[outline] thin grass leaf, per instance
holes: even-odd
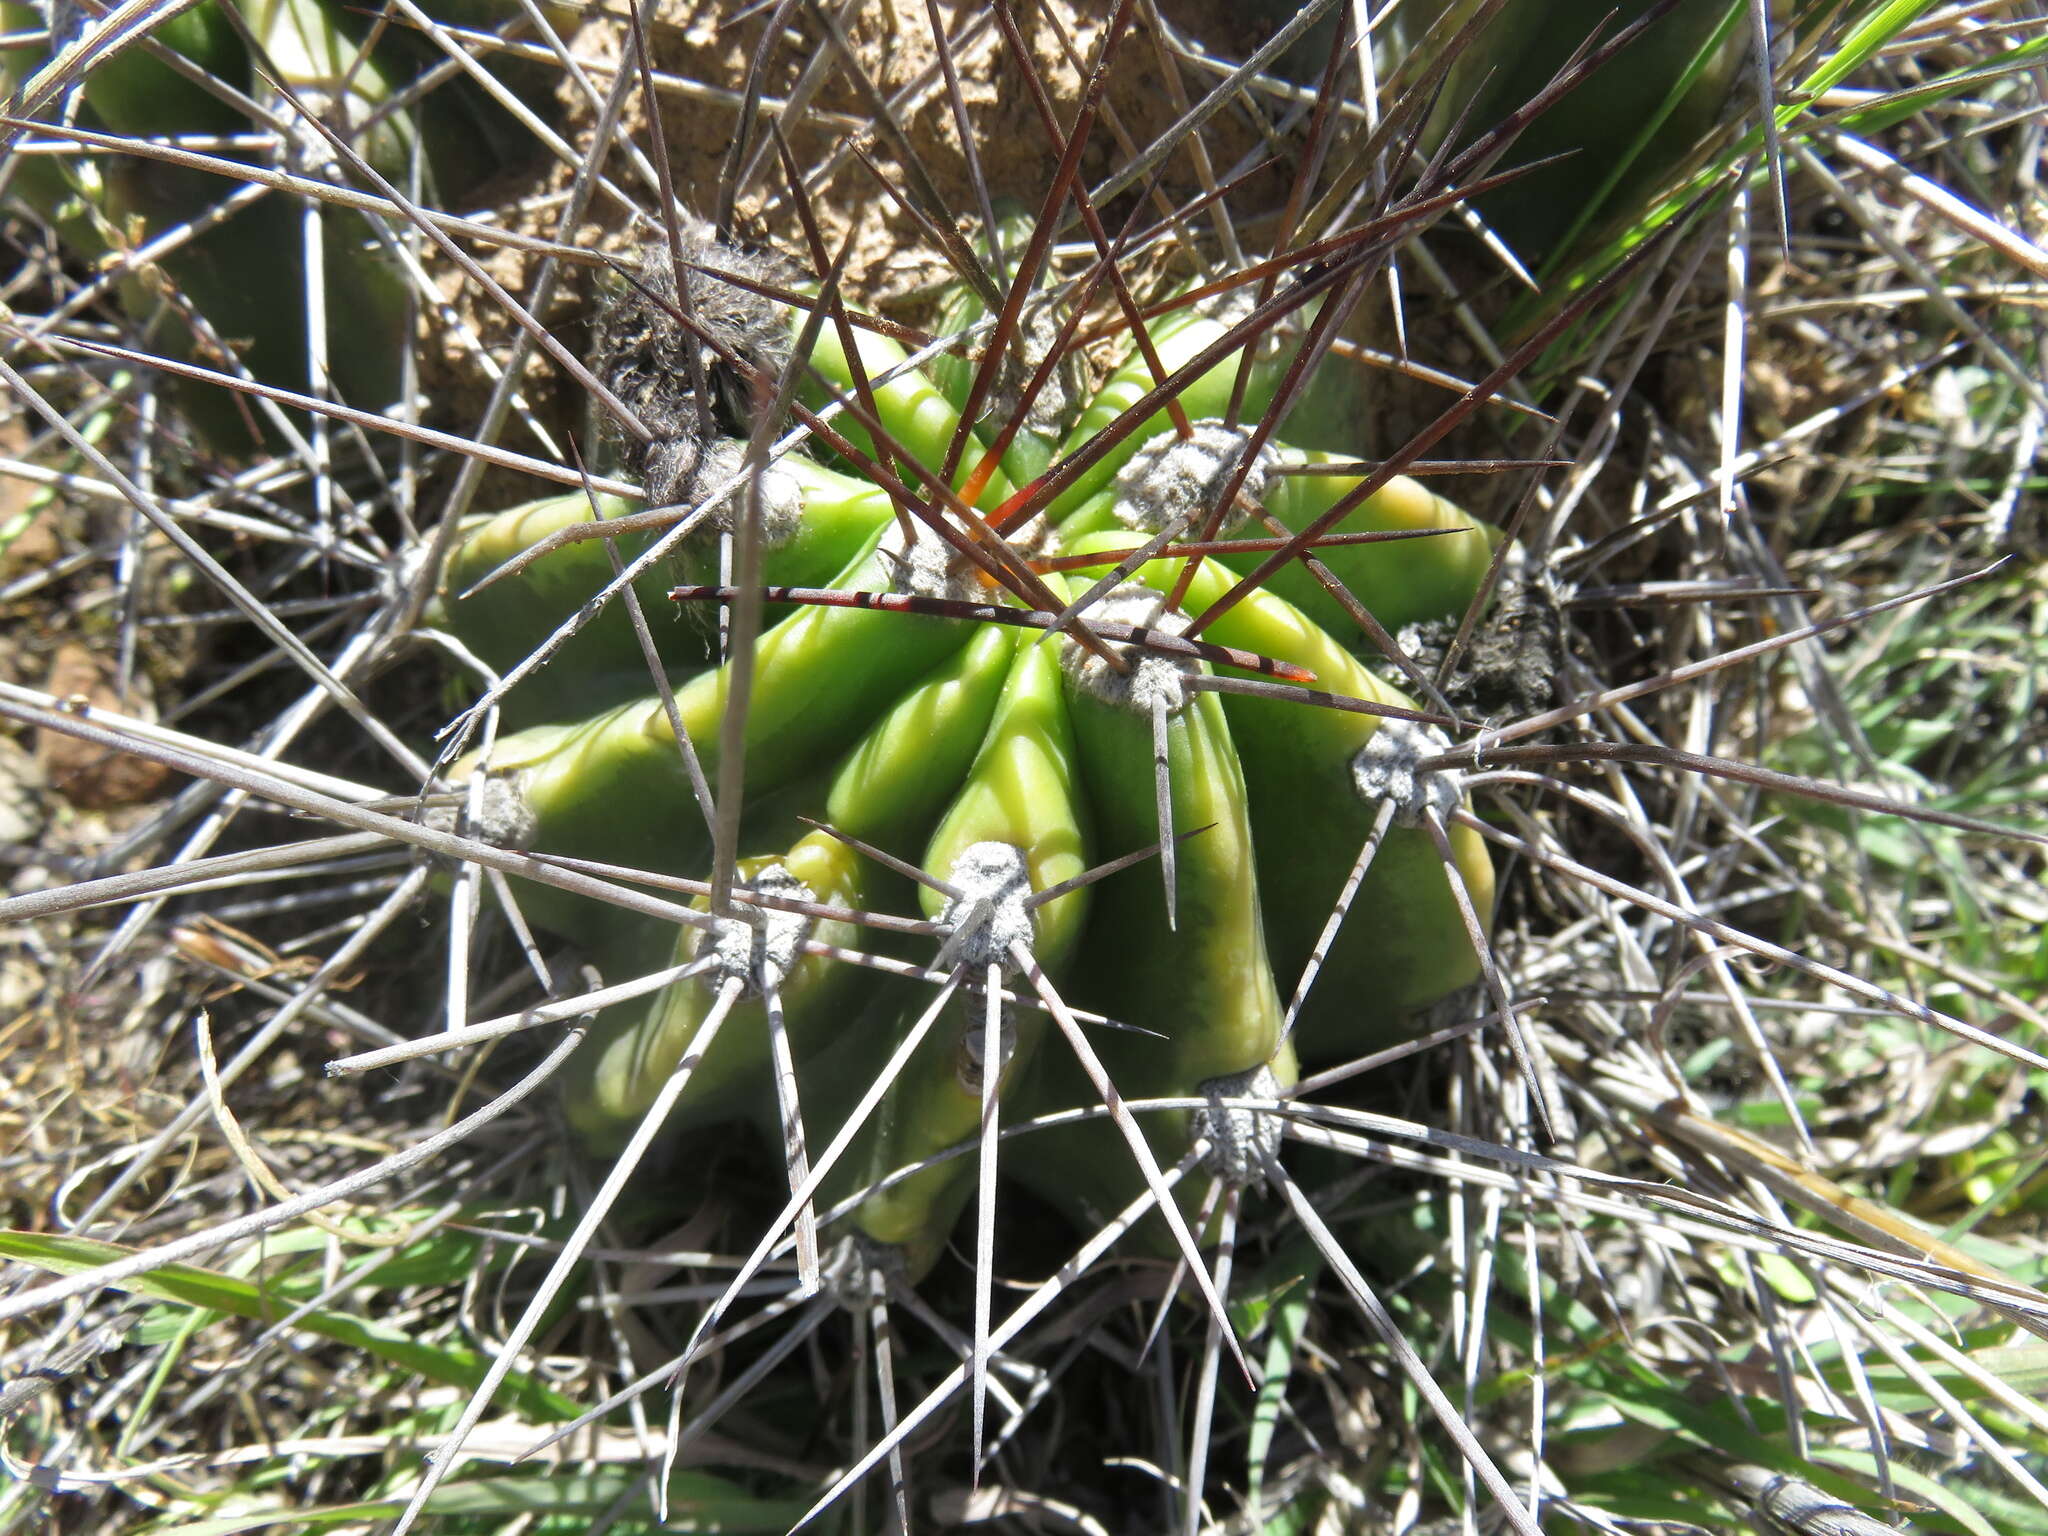
[[[436,1490],[423,1513],[426,1519],[480,1521],[589,1520],[625,1506],[628,1522],[654,1518],[645,1498],[646,1474],[624,1470],[592,1473],[485,1478],[449,1483]],[[681,1470],[668,1484],[669,1515],[660,1528],[691,1531],[699,1536],[780,1536],[803,1511],[802,1501],[759,1498],[734,1483],[706,1473]],[[403,1500],[389,1499],[323,1506],[281,1505],[267,1510],[179,1522],[180,1536],[229,1536],[303,1522],[315,1527],[388,1520],[403,1511]]]
[[[328,1309],[309,1309],[296,1316],[294,1328],[370,1354],[399,1368],[443,1384],[472,1390],[482,1383],[490,1365],[489,1357],[467,1347],[424,1343],[397,1329]],[[113,1283],[120,1289],[181,1307],[196,1308],[266,1324],[293,1310],[292,1303],[257,1284],[215,1271],[182,1264],[172,1264]],[[67,1235],[0,1231],[0,1255],[61,1275],[79,1274],[134,1256],[136,1249]],[[553,1422],[573,1418],[579,1410],[572,1399],[522,1373],[511,1373],[503,1386],[509,1403],[537,1420]]]

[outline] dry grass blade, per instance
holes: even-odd
[[[1590,742],[1565,745],[1510,747],[1489,744],[1463,747],[1423,761],[1421,771],[1487,766],[1500,768],[1518,765],[1578,762],[1621,762],[1647,764],[1711,776],[1831,804],[1943,826],[1983,836],[2048,846],[2048,834],[1997,824],[1987,820],[1904,803],[1881,796],[1745,763],[1685,752],[1665,746],[1609,742]]]
[[[366,709],[358,697],[277,617],[146,493],[90,443],[11,366],[0,360],[0,382],[46,420],[54,430],[106,480],[118,488],[134,508],[219,588],[224,595],[361,725],[367,734],[421,781],[432,777],[424,762],[379,719]]]
[[[487,1411],[498,1388],[517,1363],[519,1355],[550,1310],[556,1296],[583,1259],[584,1251],[645,1158],[697,1065],[712,1048],[718,1032],[745,991],[745,983],[737,977],[727,977],[692,1043],[692,1051],[679,1062],[615,1161],[604,1182],[580,1214],[578,1222],[517,1321],[500,1344],[485,1379],[471,1395],[443,1444],[436,1452],[393,1529],[393,1536],[401,1536],[417,1521],[436,1487],[460,1464],[467,1439]]]
[[[188,1259],[198,1258],[253,1237],[283,1228],[305,1215],[375,1187],[429,1162],[504,1114],[544,1085],[583,1040],[583,1030],[572,1030],[533,1071],[472,1114],[402,1152],[261,1211],[138,1252],[132,1257],[91,1268],[57,1281],[24,1288],[0,1300],[0,1321],[10,1320]]]
[[[2048,1057],[1865,980],[1683,907],[1606,875],[1564,855],[1503,832],[1462,811],[1455,815],[1457,822],[1536,861],[1717,940],[1839,986],[1904,1016],[1937,1027],[2038,1070],[2048,1069]]]

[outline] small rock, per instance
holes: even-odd
[[[169,774],[168,767],[148,759],[107,749],[54,730],[37,729],[36,759],[51,790],[82,810],[107,810],[151,799]],[[113,687],[111,671],[89,647],[72,641],[57,648],[44,688],[61,701],[81,701],[95,709],[122,711],[122,704]],[[138,700],[131,700],[126,712],[141,713]]]

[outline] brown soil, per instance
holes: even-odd
[[[844,41],[881,97],[912,96],[899,117],[905,141],[840,129],[871,117],[871,105],[847,68],[831,68],[789,146],[797,163],[811,169],[809,193],[826,250],[835,253],[850,229],[855,242],[844,285],[851,302],[915,324],[930,317],[935,291],[954,276],[935,240],[850,150],[866,153],[891,186],[916,198],[920,173],[957,234],[971,241],[981,229],[980,206],[923,7],[861,7]],[[712,218],[737,121],[737,102],[769,18],[764,14],[727,26],[714,0],[684,0],[663,7],[652,33],[660,119],[678,202],[698,217]],[[980,9],[954,6],[938,12],[953,35],[972,29],[953,57],[989,196],[1037,210],[1051,186],[1059,158],[1008,43]],[[1141,11],[1127,31],[1080,168],[1083,182],[1097,185],[1124,163],[1132,145],[1153,141],[1212,82],[1183,70],[1169,83],[1159,41]],[[1063,133],[1072,127],[1087,84],[1080,64],[1097,51],[1108,12],[1100,0],[1025,8],[1018,25]],[[735,207],[734,238],[783,252],[807,271],[816,265],[776,155],[763,113],[748,153],[756,162]],[[1210,119],[1201,136],[1206,164],[1185,149],[1166,164],[1156,206],[1180,205],[1267,150],[1247,113],[1227,108]],[[1207,0],[1173,9],[1173,24],[1221,57],[1242,58],[1265,33],[1233,7]],[[788,101],[815,55],[837,49],[806,14],[769,53],[759,88],[769,102]],[[588,17],[569,45],[599,91],[606,89],[631,36],[625,19],[608,11]],[[471,360],[443,352],[430,394],[459,422],[480,412],[488,391]],[[572,168],[556,162],[508,221],[521,232],[552,239]],[[582,396],[543,358],[529,364],[529,394],[549,420],[572,428],[581,422]],[[615,252],[636,244],[635,213],[601,195],[574,243]],[[540,319],[574,349],[583,350],[591,282],[579,272]],[[452,282],[450,298],[495,355],[502,355],[514,330],[489,297]],[[516,295],[532,291],[538,258],[502,250],[482,254],[489,271]],[[565,141],[587,144],[596,113],[567,82],[557,92]],[[606,171],[650,219],[656,203],[616,149]],[[646,98],[636,92],[626,111],[620,144],[648,144]],[[1286,187],[1278,168],[1263,172],[1252,190],[1277,207]],[[531,482],[508,476],[485,505],[532,495]],[[1098,211],[1112,233],[1124,226],[1134,193]],[[722,86],[720,100],[664,83],[663,78]],[[1065,238],[1086,239],[1078,224]]]

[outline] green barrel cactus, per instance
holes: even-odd
[[[1665,8],[1645,0],[1519,0],[1502,8],[1472,45],[1454,58],[1424,139],[1433,149],[1457,132],[1469,139],[1475,125],[1494,125],[1533,97],[1589,42],[1614,40],[1621,28],[1648,19],[1648,27],[1586,81],[1532,120],[1509,153],[1509,164],[1551,163],[1476,200],[1479,213],[1533,270],[1565,255],[1607,225],[1626,218],[1711,137],[1739,74],[1750,39],[1752,8],[1745,0],[1680,0]],[[1437,49],[1483,12],[1481,0],[1415,0],[1400,7],[1393,21],[1405,52],[1419,63],[1435,61]]]
[[[409,323],[407,279],[365,215],[337,207],[319,207],[317,253],[305,203],[276,190],[229,202],[246,185],[227,175],[136,154],[26,156],[11,167],[10,191],[40,215],[80,264],[121,269],[113,296],[151,349],[173,358],[301,393],[323,391],[354,406],[382,411],[399,399]],[[392,110],[397,97],[440,56],[427,39],[376,26],[372,12],[330,0],[200,0],[97,60],[77,82],[75,126],[127,138],[272,136],[271,149],[231,149],[217,158],[304,173],[340,160],[340,152],[308,126],[284,137],[272,125],[295,116],[280,100],[286,90],[328,123],[378,176],[444,207],[533,153],[528,132],[475,82],[460,76],[432,88],[405,110]],[[184,416],[215,452],[236,456],[279,446],[272,426],[249,404],[210,382],[179,378],[171,382]],[[0,51],[0,87],[17,96],[55,58],[69,34],[44,27],[38,6],[7,0],[0,10],[7,31],[40,34],[39,46]],[[519,7],[483,0],[461,14],[464,24],[495,27],[518,22]],[[310,272],[322,273],[325,332],[318,360],[310,343]],[[548,84],[514,62],[507,81],[538,99]],[[171,243],[150,262],[134,261],[134,253],[159,240]],[[574,31],[575,13],[554,7],[549,22]]]
[[[532,916],[622,973],[682,962],[694,970],[651,999],[605,1014],[568,1080],[569,1119],[597,1151],[622,1144],[682,1062],[693,1063],[671,1124],[750,1120],[775,1137],[793,1110],[771,1079],[786,1059],[811,1146],[847,1132],[817,1200],[914,1278],[934,1262],[975,1184],[968,1148],[990,1124],[1090,1107],[1099,1092],[1048,1010],[1128,1025],[1089,1036],[1121,1098],[1210,1102],[1139,1113],[1154,1159],[1168,1166],[1203,1142],[1203,1175],[1181,1186],[1190,1213],[1211,1181],[1255,1182],[1278,1143],[1273,1121],[1223,1104],[1283,1092],[1305,1062],[1345,1060],[1398,1039],[1416,1010],[1475,979],[1479,966],[1453,884],[1486,921],[1494,873],[1476,836],[1451,828],[1449,869],[1424,823],[1461,805],[1454,782],[1416,767],[1443,743],[1409,697],[1381,678],[1350,612],[1300,567],[1228,604],[1224,593],[1269,553],[1271,536],[1340,512],[1338,533],[1436,531],[1441,537],[1329,546],[1323,560],[1384,627],[1462,613],[1492,557],[1490,531],[1412,480],[1396,478],[1367,497],[1339,451],[1266,444],[1255,454],[1229,518],[1211,514],[1253,434],[1225,420],[1239,364],[1233,353],[1183,391],[1187,435],[1161,407],[1130,423],[1155,379],[1136,357],[1112,369],[1057,445],[1041,420],[991,467],[1015,395],[963,427],[975,368],[958,358],[913,370],[897,343],[860,332],[854,360],[829,325],[807,361],[812,401],[869,399],[835,469],[792,454],[766,469],[759,485],[762,581],[811,599],[761,633],[751,655],[736,905],[681,931],[547,888],[521,887]],[[488,775],[508,790],[518,837],[529,849],[706,880],[713,844],[665,704],[648,693],[638,643],[614,607],[598,615],[536,675],[549,718],[525,725],[457,764],[457,779]],[[617,459],[691,529],[639,582],[643,605],[675,577],[704,592],[748,495],[741,447],[701,429],[737,430],[735,403],[782,365],[805,316],[749,295],[708,293],[703,306],[728,315],[696,362],[716,401],[692,396],[664,242],[653,242],[611,300],[597,362],[655,434],[619,443]],[[591,540],[551,546],[468,598],[469,586],[573,523],[624,510],[557,497],[474,521],[448,559],[437,618],[499,669],[510,668],[613,579],[612,560]],[[1122,437],[1051,499],[1027,600],[897,509],[946,462],[994,521],[1102,431]],[[1144,1188],[1136,1160],[1106,1118],[1068,1115],[1002,1164],[1079,1219],[1098,1220]],[[737,666],[712,655],[710,624],[656,613],[651,625],[694,756],[714,783]],[[862,915],[916,904],[930,935],[867,942],[954,982],[952,1002],[851,963]],[[1150,337],[1164,369],[1186,366],[1236,322],[1193,306],[1158,319]],[[1288,1004],[1366,843],[1375,853],[1295,1018]],[[1249,410],[1272,398],[1287,357],[1267,339],[1250,369]],[[642,694],[572,718],[569,702],[614,691],[640,665]],[[857,1126],[847,1122],[894,1055],[903,1069]],[[1052,615],[1096,585],[1114,587],[1056,635]],[[1339,697],[1332,708],[1269,681],[1274,671]],[[1217,553],[1194,566],[1169,545],[1208,534]],[[1090,867],[1158,844],[1158,851],[1089,883]],[[896,484],[863,478],[880,442]],[[692,262],[746,266],[700,240]],[[971,322],[978,299],[951,300],[948,324]]]

